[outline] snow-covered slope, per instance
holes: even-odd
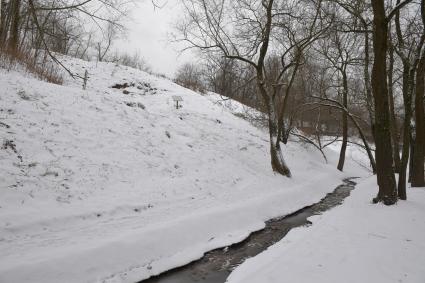
[[[329,164],[325,164],[320,154],[313,149],[293,142],[285,148],[288,163],[291,167],[294,177],[289,179],[273,174],[270,168],[267,134],[232,114],[228,109],[213,102],[214,96],[205,97],[164,80],[133,69],[108,63],[91,63],[68,58],[65,63],[82,77],[86,69],[90,75],[86,91],[81,89],[82,81],[69,79],[63,87],[41,82],[17,72],[0,71],[0,191],[0,282],[134,282],[201,257],[205,251],[239,241],[255,230],[261,229],[267,219],[289,213],[317,201],[334,188],[346,175],[359,175],[361,170],[340,174],[334,168],[337,154],[329,152]],[[183,108],[174,109],[173,95],[183,96]],[[126,83],[128,87],[118,89],[111,86]]]

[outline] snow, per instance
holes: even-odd
[[[263,228],[265,220],[287,214],[318,201],[327,193],[333,190],[346,176],[365,176],[365,170],[353,163],[349,172],[340,173],[335,168],[338,153],[328,149],[329,164],[325,163],[320,153],[308,145],[292,142],[284,148],[284,154],[293,174],[291,180],[272,173],[269,159],[267,133],[235,115],[232,110],[217,103],[215,95],[202,96],[168,81],[137,70],[109,63],[92,63],[64,57],[66,65],[81,76],[88,70],[89,78],[87,90],[82,90],[82,81],[68,78],[63,87],[39,81],[18,71],[0,70],[0,139],[2,146],[0,154],[0,282],[132,282],[144,279],[200,258],[206,251],[240,241],[248,236],[250,232]],[[172,95],[182,96],[184,108],[174,109]],[[111,88],[115,83],[132,85],[124,89]]]
[[[360,182],[350,197],[345,200],[344,204],[322,215],[311,217],[312,226],[299,228],[291,231],[285,238],[256,257],[249,259],[232,272],[226,283],[284,282],[368,282],[382,283],[403,282],[425,282],[425,245],[423,239],[425,232],[425,188],[411,188],[408,192],[409,201],[399,201],[396,206],[373,205],[370,200],[377,194],[376,177],[371,177]]]

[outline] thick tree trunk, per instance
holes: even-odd
[[[273,171],[278,173],[287,177],[291,177],[291,173],[283,158],[283,156],[280,145],[280,141],[276,140],[276,137],[271,137],[270,141],[270,145],[271,163]]]
[[[397,203],[397,197],[396,184],[393,166],[393,161],[391,141],[390,123],[389,104],[387,82],[387,72],[386,59],[387,51],[388,29],[385,13],[385,9],[384,0],[372,0],[372,5],[374,17],[373,20],[373,46],[375,58],[372,73],[372,86],[375,108],[375,131],[377,174],[377,178],[379,189],[377,197],[374,199],[374,203],[382,201],[387,205],[391,205]]]
[[[343,171],[345,161],[346,151],[348,140],[348,119],[347,112],[343,110],[342,115],[342,124],[343,132],[342,130],[343,138],[340,153],[339,160],[337,168],[338,170]],[[342,71],[343,81],[343,105],[348,112],[348,85],[347,76],[345,72],[345,70]]]
[[[425,91],[425,54],[424,52],[419,63],[416,76],[416,85],[415,108],[415,125],[416,131],[414,149],[414,153],[412,157],[412,176],[411,183],[412,187],[424,187],[425,185],[424,167],[425,147],[425,124],[424,103],[423,99]]]
[[[407,197],[406,193],[407,173],[407,168],[409,159],[410,151],[410,123],[412,111],[411,95],[409,89],[411,84],[413,84],[413,81],[411,81],[410,72],[410,64],[406,60],[403,64],[403,84],[402,88],[404,104],[404,108],[403,133],[403,142],[402,151],[401,166],[399,174],[398,193],[398,197],[404,201]]]

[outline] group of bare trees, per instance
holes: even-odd
[[[367,151],[373,172],[377,174],[379,192],[374,201],[392,205],[399,199],[406,199],[406,183],[410,181],[413,186],[425,186],[424,167],[425,133],[424,100],[425,48],[425,2],[409,0],[243,0],[239,1],[219,0],[183,0],[185,18],[177,24],[176,39],[187,43],[187,48],[199,49],[207,61],[203,74],[204,81],[211,90],[253,106],[267,114],[270,139],[271,164],[274,171],[290,178],[291,172],[283,157],[281,143],[286,143],[291,134],[299,136],[300,121],[308,117],[312,136],[302,136],[321,150],[325,147],[320,134],[337,124],[341,147],[338,169],[343,171],[347,146],[350,142],[358,144]],[[395,173],[399,173],[400,178],[397,186]],[[349,140],[355,134],[360,140]]]
[[[114,41],[122,36],[124,32],[123,22],[128,16],[127,10],[131,1],[117,0],[1,0],[0,27],[0,49],[11,54],[19,54],[23,52],[30,52],[32,57],[36,58],[41,55],[47,57],[60,64],[54,55],[58,53],[88,60],[94,59],[99,61],[112,60],[129,60],[132,56],[111,53]],[[142,65],[142,60],[139,55],[135,55],[138,62],[133,64]]]
[[[205,84],[203,78],[203,72],[202,68],[198,65],[194,63],[186,63],[177,70],[174,81],[178,84],[186,88],[191,89],[198,92],[203,93],[205,92]]]
[[[270,151],[272,170],[290,178],[291,172],[285,161],[282,147],[292,135],[312,144],[322,152],[329,142],[324,136],[333,135],[342,142],[337,169],[344,170],[346,151],[349,143],[359,144],[367,151],[372,170],[377,176],[379,191],[374,201],[392,205],[399,199],[407,199],[406,184],[411,181],[412,186],[425,186],[424,169],[425,139],[424,91],[425,63],[425,0],[232,0],[182,0],[185,12],[184,18],[177,24],[177,40],[186,42],[188,47],[200,50],[205,60],[202,68],[193,64],[184,65],[177,74],[176,82],[199,91],[209,89],[254,107],[266,114],[270,140]],[[36,62],[38,57],[49,57],[64,67],[54,54],[60,53],[86,59],[93,55],[98,61],[109,60],[145,70],[147,65],[139,55],[111,54],[112,43],[124,32],[120,21],[126,17],[127,1],[115,0],[0,0],[0,51],[15,54],[27,49]],[[394,173],[399,173],[398,185]],[[352,139],[355,134],[359,139]]]

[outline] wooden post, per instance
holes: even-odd
[[[83,90],[87,90],[86,89],[88,78],[88,72],[86,69],[85,72],[83,82]]]

